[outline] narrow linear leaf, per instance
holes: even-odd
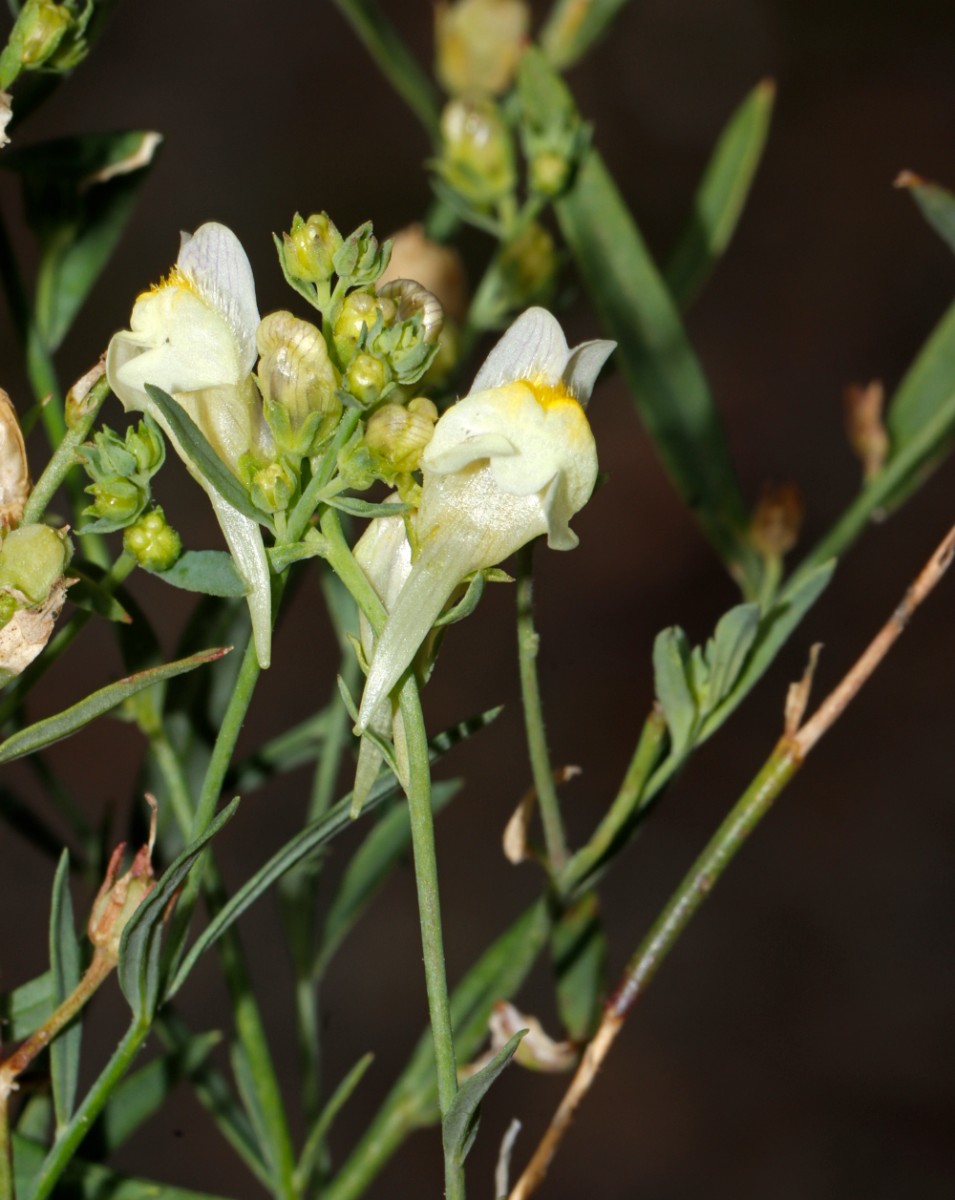
[[[151,384],[145,384],[145,391],[162,419],[160,423],[168,427],[178,445],[197,473],[208,481],[225,502],[244,516],[274,532],[274,524],[271,517],[256,507],[243,487],[215,452],[202,432],[186,411],[174,399],[161,389]]]
[[[322,818],[311,823],[282,847],[248,880],[236,891],[202,931],[180,964],[166,992],[167,998],[172,997],[183,984],[200,956],[213,945],[243,912],[298,863],[312,855],[318,847],[355,824],[350,815],[351,797],[349,793]],[[496,717],[501,709],[495,709],[453,728],[429,742],[432,761],[440,757],[454,745],[482,729]],[[400,792],[400,786],[392,779],[378,779],[361,810],[363,816]]]
[[[950,250],[955,251],[955,194],[935,183],[923,179],[911,171],[903,171],[896,180],[896,186],[903,187],[909,191],[924,217],[935,231],[944,241]]]
[[[615,184],[596,149],[588,151],[571,190],[555,204],[560,226],[584,283],[608,333],[618,341],[616,358],[631,390],[635,404],[672,481],[724,562],[749,580],[749,587],[755,590],[758,567],[743,534],[747,518],[722,425],[702,369],[686,335],[675,306]]]
[[[319,1115],[304,1145],[295,1173],[295,1177],[300,1192],[307,1194],[305,1190],[318,1163],[322,1147],[336,1117],[356,1089],[374,1060],[374,1054],[366,1053],[351,1069],[338,1085]]]
[[[157,578],[175,587],[189,591],[219,597],[240,597],[246,594],[246,585],[236,570],[231,555],[223,550],[184,551],[174,565],[166,570],[149,572]]]
[[[627,0],[556,0],[540,34],[540,43],[552,64],[559,69],[565,69],[578,62],[604,32]]]
[[[130,919],[122,935],[119,953],[118,975],[121,988],[137,1019],[142,1020],[152,1017],[159,995],[159,954],[163,921],[166,909],[207,844],[234,815],[239,803],[237,797],[218,814],[201,836],[182,851],[164,873]]]
[[[390,517],[409,511],[411,506],[394,502],[373,503],[360,498],[344,495],[337,495],[323,501],[328,505],[339,510],[361,518]]]
[[[583,894],[559,919],[554,927],[551,945],[556,984],[557,1003],[562,1024],[568,1038],[582,1044],[592,1036],[599,1021],[606,983],[607,943],[600,914],[600,906],[596,891]]]
[[[66,738],[144,689],[222,658],[231,648],[226,647],[210,650],[126,677],[94,693],[60,713],[40,721],[12,735],[0,744],[0,764],[12,761]]]
[[[132,617],[112,592],[102,585],[101,581],[106,572],[90,563],[79,563],[74,558],[69,567],[69,576],[77,581],[71,585],[69,592],[69,601],[80,608],[97,614],[113,622],[125,624],[131,623]]]
[[[443,1122],[442,1134],[446,1156],[461,1165],[472,1147],[478,1130],[481,1103],[490,1088],[514,1056],[522,1039],[527,1031],[523,1030],[514,1035],[500,1051],[479,1071],[467,1079],[456,1094]]]
[[[750,190],[765,147],[775,96],[775,86],[772,80],[763,80],[747,97],[732,116],[718,139],[695,196],[692,216],[664,270],[664,279],[676,304],[684,309],[700,289],[732,238]]]
[[[69,891],[70,862],[68,852],[63,850],[53,884],[49,933],[49,946],[54,1003],[58,1005],[76,988],[81,976],[80,948],[76,934],[72,904]],[[75,1020],[50,1044],[51,1081],[57,1130],[63,1128],[72,1117],[78,1082],[82,1029],[81,1021]]]

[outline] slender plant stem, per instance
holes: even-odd
[[[530,1162],[507,1199],[525,1200],[539,1187],[582,1099],[587,1094],[626,1018],[705,899],[824,733],[828,731],[881,662],[918,607],[941,579],[955,556],[955,527],[951,528],[892,615],[841,682],[799,729],[790,729],[792,708],[796,709],[795,724],[801,719],[810,675],[794,687],[798,700],[787,703],[787,731],[695,862],[628,963],[620,983],[607,1002],[600,1027],[586,1049],[576,1073]]]
[[[519,550],[517,557],[517,633],[520,681],[527,745],[544,834],[548,867],[551,875],[558,875],[565,867],[567,860],[567,845],[553,773],[548,751],[542,703],[536,665],[540,639],[535,629],[533,617],[533,541]]]
[[[430,1022],[434,1046],[439,1106],[442,1118],[446,1115],[457,1092],[457,1073],[445,967],[431,798],[431,781],[426,730],[414,673],[409,670],[401,686],[399,700],[406,744],[408,767],[407,791]],[[387,618],[386,610],[352,554],[343,536],[338,513],[328,509],[322,516],[321,527],[328,541],[328,560],[371,624],[376,634],[380,634]],[[447,1155],[445,1161],[446,1200],[464,1200],[464,1182],[462,1169]]]

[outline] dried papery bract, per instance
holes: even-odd
[[[6,391],[0,388],[0,528],[11,529],[20,523],[31,486],[29,476],[24,439],[16,411]]]
[[[14,591],[10,594],[24,606],[17,609],[6,623],[0,629],[0,687],[21,674],[40,653],[48,643],[65,601],[67,589],[71,581],[62,579],[53,585],[47,598],[37,606],[29,606],[28,598],[21,593]]]

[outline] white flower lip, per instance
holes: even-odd
[[[570,350],[557,320],[545,310],[533,307],[519,318],[492,351],[477,375],[471,392],[442,415],[422,456],[422,494],[414,525],[420,549],[376,646],[359,712],[356,732],[367,730],[381,704],[401,678],[453,592],[467,575],[499,563],[533,538],[546,533],[551,548],[570,549],[578,542],[568,523],[590,497],[597,475],[596,446],[583,409],[600,369],[615,346],[611,341],[592,341]]]
[[[271,591],[269,567],[259,525],[230,505],[208,481],[196,474],[144,387],[151,383],[174,397],[199,426],[215,450],[232,471],[243,450],[251,449],[259,416],[258,399],[251,377],[256,358],[256,332],[259,322],[253,275],[247,256],[235,234],[222,224],[206,223],[192,235],[183,233],[177,264],[166,280],[138,297],[131,316],[131,328],[113,335],[107,351],[107,376],[112,389],[127,411],[144,411],[155,419],[208,495],[237,568],[246,585],[258,660],[262,667],[269,666],[271,634]]]

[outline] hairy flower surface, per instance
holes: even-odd
[[[381,702],[395,687],[458,584],[471,573],[493,566],[539,535],[545,534],[552,549],[572,549],[578,542],[568,523],[590,497],[597,475],[596,447],[584,409],[600,369],[614,347],[612,341],[590,341],[570,351],[557,320],[543,309],[531,308],[518,319],[493,350],[477,374],[471,393],[442,415],[421,458],[423,488],[415,525],[419,553],[390,610],[388,621],[375,648],[359,712],[358,733],[368,727]]]
[[[207,222],[192,235],[184,233],[176,265],[166,278],[136,299],[128,330],[113,335],[107,353],[108,383],[127,411],[145,411],[160,425],[186,465],[208,495],[239,572],[245,582],[258,660],[264,668],[270,661],[271,599],[268,563],[259,525],[225,500],[215,487],[195,470],[145,389],[148,383],[170,394],[191,417],[224,463],[236,474],[240,457],[248,451],[266,451],[269,436],[262,417],[261,404],[251,375],[256,359],[256,332],[259,322],[253,276],[247,256],[235,235],[223,225]]]

